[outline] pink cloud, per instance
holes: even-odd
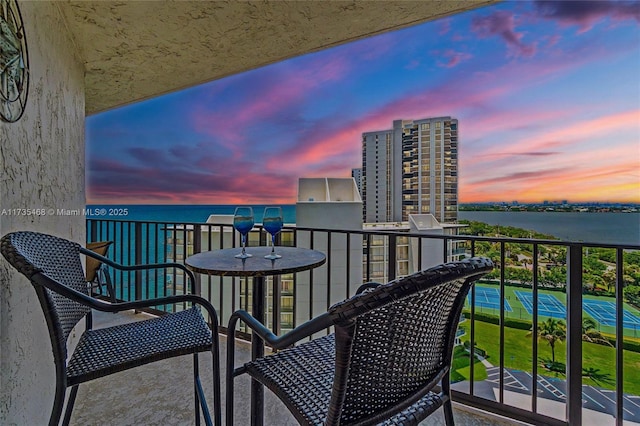
[[[623,129],[635,129],[636,131],[640,129],[640,110],[636,109],[589,120],[582,120],[571,123],[555,130],[544,130],[535,135],[519,141],[519,145],[529,147],[530,150],[538,150],[557,149],[564,146],[569,145],[579,144],[588,139],[608,134]]]
[[[491,74],[476,74],[462,80],[455,76],[437,88],[424,90],[394,100],[356,119],[342,122],[338,127],[330,128],[324,123],[319,123],[317,132],[310,132],[313,136],[279,156],[267,162],[267,168],[272,169],[278,168],[283,171],[309,173],[322,167],[336,157],[343,157],[349,159],[351,166],[346,168],[358,167],[361,161],[361,133],[378,129],[390,128],[394,119],[415,119],[433,116],[446,116],[473,108],[483,111],[486,115],[475,119],[469,128],[462,127],[463,134],[473,134],[474,138],[502,129],[507,125],[526,125],[535,120],[542,120],[557,117],[557,112],[533,111],[527,116],[527,112],[510,110],[505,116],[493,117],[491,109],[486,106],[496,103],[499,98],[512,92],[519,83],[512,77],[528,72],[539,74],[537,67],[534,71],[524,71],[521,66],[514,65]],[[540,73],[554,72],[556,68],[541,66]],[[282,158],[288,159],[283,165]]]
[[[577,122],[571,122],[553,131],[560,135],[571,135],[584,127],[584,131],[571,146],[564,143],[557,144],[555,153],[541,151],[540,145],[535,145],[536,135],[526,138],[509,140],[509,144],[501,147],[509,154],[490,149],[487,155],[469,156],[461,169],[460,186],[460,202],[472,202],[503,199],[502,193],[522,202],[537,201],[548,197],[551,191],[555,197],[574,201],[601,200],[640,202],[640,148],[637,142],[640,131],[640,121],[633,119],[640,111],[634,111]],[[539,130],[538,136],[547,133]],[[491,170],[490,175],[485,172]]]

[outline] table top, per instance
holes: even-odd
[[[241,247],[202,252],[189,257],[185,260],[185,265],[194,272],[205,274],[223,276],[246,276],[257,277],[298,272],[315,268],[325,263],[327,257],[319,251],[304,248],[276,246],[276,253],[283,257],[274,260],[263,258],[271,252],[271,247],[261,246],[259,247],[247,247],[245,251],[253,256],[245,259],[234,258],[241,252]]]

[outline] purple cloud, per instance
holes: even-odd
[[[472,58],[473,56],[471,54],[464,52],[460,52],[449,49],[441,55],[448,60],[445,62],[438,62],[438,66],[449,68],[455,67],[457,65],[461,62]]]
[[[530,57],[534,55],[536,51],[536,43],[526,44],[522,41],[524,34],[515,30],[516,21],[513,13],[506,11],[499,11],[487,16],[475,17],[472,21],[472,30],[482,38],[487,38],[491,36],[498,35],[505,41],[511,52],[517,56],[521,56]]]
[[[535,3],[536,9],[541,16],[546,19],[556,20],[563,25],[578,25],[581,33],[590,30],[596,22],[606,17],[610,17],[615,20],[623,20],[634,19],[640,23],[640,2],[634,1],[584,1],[580,0],[576,1],[543,1],[537,0]]]
[[[451,27],[451,19],[449,18],[447,19],[443,19],[439,21],[438,22],[438,34],[442,36],[446,34],[450,31]]]
[[[559,169],[540,170],[521,172],[516,172],[506,175],[487,178],[481,178],[472,182],[475,184],[480,184],[485,185],[506,182],[510,182],[516,180],[526,180],[533,179],[534,181],[538,181],[542,179],[546,176],[560,176],[566,173],[566,170],[558,168]]]

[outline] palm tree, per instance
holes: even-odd
[[[601,344],[609,346],[613,346],[609,340],[597,330],[597,323],[591,318],[587,317],[583,317],[582,322],[582,340],[593,343]]]
[[[552,318],[548,318],[547,320],[539,323],[537,331],[539,340],[544,340],[550,345],[552,356],[552,364],[555,364],[555,343],[564,341],[566,338],[566,325],[563,321]],[[526,334],[531,337],[532,331]]]

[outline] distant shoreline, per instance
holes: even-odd
[[[575,204],[517,204],[513,205],[505,204],[482,204],[459,204],[458,210],[470,212],[474,211],[497,212],[550,212],[559,213],[563,212],[580,213],[636,213],[640,212],[640,204],[625,204],[621,203],[617,204],[599,204],[595,203]]]

